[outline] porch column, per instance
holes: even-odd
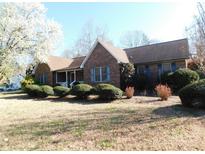
[[[74,81],[76,81],[76,70],[74,70]]]
[[[68,78],[67,74],[68,72],[66,70],[66,84],[68,87]]]

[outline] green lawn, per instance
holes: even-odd
[[[150,97],[135,97],[129,100],[123,99],[111,102],[103,102],[91,99],[87,101],[80,101],[73,98],[55,99],[50,98],[41,100],[35,99],[29,99],[27,95],[21,94],[8,93],[6,94],[0,94],[0,149],[3,150],[205,150],[205,118],[204,120],[205,111],[193,109],[183,108],[180,104],[178,97],[171,97],[169,102],[164,102],[158,101],[158,98]]]

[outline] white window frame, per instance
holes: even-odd
[[[107,71],[107,66],[104,67],[101,67],[101,66],[100,67],[94,67],[93,70],[95,72],[93,73],[93,82],[107,82],[111,80],[107,78],[108,74],[107,73],[108,73]],[[102,70],[103,68],[106,68],[106,80],[102,80]],[[99,69],[99,77],[100,77],[100,80],[97,81],[96,79],[96,69]],[[109,72],[109,73],[111,73]],[[109,66],[108,66],[109,67]],[[110,75],[110,74],[109,75]]]
[[[169,65],[170,71],[171,73],[172,71],[171,63],[162,63],[162,73],[166,72],[164,70],[164,65]]]

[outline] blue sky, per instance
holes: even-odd
[[[71,48],[74,42],[78,37],[84,24],[89,21],[92,21],[94,25],[99,25],[106,28],[109,38],[113,41],[115,45],[120,45],[120,37],[127,31],[141,30],[147,34],[151,39],[156,39],[162,41],[167,41],[186,37],[185,32],[185,26],[189,26],[193,19],[193,17],[196,12],[196,8],[195,3],[162,3],[164,2],[156,3],[92,3],[82,3],[60,2],[62,3],[54,2],[44,3],[46,8],[48,9],[47,14],[48,17],[53,19],[62,25],[63,30],[64,34],[64,41],[61,47],[54,53],[57,55],[62,55],[63,50]]]

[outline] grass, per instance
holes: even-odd
[[[20,92],[18,93],[0,93],[0,150],[205,150],[205,144],[198,144],[205,142],[204,132],[205,124],[205,111],[201,110],[184,108],[180,104],[178,97],[171,97],[169,101],[158,101],[158,98],[150,97],[137,97],[130,99],[124,99],[111,102],[103,102],[95,100],[81,101],[70,98],[54,99],[49,98],[43,99],[30,99],[24,94]]]
[[[99,142],[100,147],[104,149],[105,147],[105,149],[108,148],[112,146],[112,142],[108,139],[104,139]]]

